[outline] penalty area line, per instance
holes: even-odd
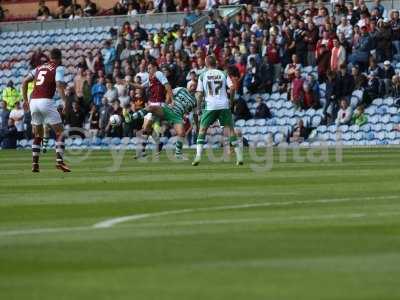
[[[178,210],[174,210],[151,213],[138,214],[108,219],[90,226],[63,227],[47,228],[20,229],[12,230],[6,230],[0,231],[0,237],[8,237],[24,235],[30,235],[52,233],[90,231],[94,230],[111,228],[115,225],[132,221],[140,220],[164,216],[185,214],[201,212],[207,212],[229,210],[236,210],[261,207],[274,207],[296,205],[319,204],[339,203],[343,202],[360,201],[386,200],[393,199],[398,199],[400,196],[396,195],[391,195],[387,196],[371,197],[349,198],[339,198],[312,200],[301,200],[278,202],[269,202],[253,203],[234,205],[220,206],[201,208],[190,208]],[[217,220],[213,221],[207,220],[202,221],[193,221],[191,225],[202,225],[216,223],[235,223],[235,221],[225,220]],[[368,216],[370,215],[361,213],[359,214],[349,214],[344,217],[353,218],[360,218]],[[292,217],[292,219],[304,220],[313,218],[318,219],[318,216],[298,216],[296,217]],[[385,213],[376,213],[377,216],[382,216],[398,215],[400,212],[389,212]],[[345,215],[327,215],[326,216],[322,216],[322,218],[340,218]],[[238,222],[248,222],[245,219],[241,220],[239,218]],[[183,222],[182,225],[190,225]],[[291,219],[291,216],[286,219]]]
[[[278,202],[272,202],[252,203],[236,205],[219,206],[203,208],[193,208],[150,213],[130,215],[121,217],[113,218],[94,224],[92,228],[110,228],[118,224],[145,219],[164,216],[203,212],[229,210],[244,209],[262,207],[274,207],[295,205],[314,204],[338,203],[342,202],[361,201],[379,200],[392,199],[396,199],[400,197],[393,195],[391,196],[370,197],[354,198],[334,198],[330,199],[310,200],[301,200]]]

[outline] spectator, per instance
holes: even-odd
[[[128,3],[128,8],[127,15],[130,16],[136,16],[138,13],[138,11],[133,4],[134,3],[130,3],[129,5]]]
[[[340,69],[339,68],[341,65],[346,63],[346,52],[344,47],[339,43],[338,39],[335,38],[333,41],[333,47],[331,52],[330,69],[335,72],[336,72]]]
[[[303,87],[304,81],[299,70],[296,70],[295,73],[295,77],[292,82],[291,89],[291,100],[296,107],[300,108],[301,106],[301,104],[304,98]]]
[[[269,64],[268,59],[267,57],[264,57],[263,62],[261,66],[260,73],[261,71],[261,81],[260,92],[264,93],[268,93],[270,94],[272,93],[273,83],[273,69],[271,68],[271,64]]]
[[[2,95],[2,100],[6,102],[9,109],[13,109],[16,103],[21,100],[21,96],[19,92],[14,86],[14,82],[11,80],[10,80],[7,85],[7,87],[3,90]]]
[[[356,65],[352,67],[352,74],[354,85],[354,90],[359,90],[365,88],[367,83],[367,79],[365,75],[360,72],[358,65]]]
[[[113,15],[126,15],[127,13],[127,8],[126,8],[119,2],[117,2],[114,6],[112,10],[113,10]]]
[[[336,120],[336,124],[337,126],[342,125],[347,125],[350,123],[352,116],[352,110],[348,103],[346,99],[343,98],[340,103],[340,108],[338,112]]]
[[[197,76],[195,71],[192,71],[188,74],[190,75],[190,79],[187,83],[187,88],[190,92],[194,92],[196,91],[197,83]]]
[[[75,77],[74,82],[74,88],[77,99],[77,100],[81,106],[84,101],[83,96],[83,90],[86,79],[86,75],[84,70],[82,67],[78,67],[78,71]]]
[[[319,83],[322,83],[326,81],[326,75],[329,69],[330,65],[330,55],[331,57],[330,51],[326,44],[325,43],[323,44],[317,45],[316,56],[317,67],[318,79]]]
[[[209,11],[208,16],[207,22],[205,23],[204,27],[206,31],[207,34],[211,36],[215,34],[215,30],[217,26],[217,24],[214,19],[214,13],[211,11]]]
[[[37,19],[40,20],[47,19],[48,16],[50,16],[50,12],[49,8],[45,5],[45,1],[44,0],[40,0],[38,4],[39,6],[37,13]]]
[[[87,67],[90,72],[95,73],[96,73],[95,66],[95,58],[93,57],[93,53],[90,51],[89,50],[85,58],[85,62]]]
[[[132,29],[134,36],[137,34],[139,34],[138,38],[142,41],[146,40],[148,37],[148,35],[144,29],[140,27],[140,25],[138,21],[135,21],[133,24]]]
[[[316,63],[316,57],[315,53],[317,44],[319,39],[319,31],[318,29],[312,21],[307,24],[308,34],[305,38],[308,47],[307,58],[307,64],[310,65],[314,66]]]
[[[390,21],[392,32],[392,42],[395,49],[396,54],[400,56],[400,24],[399,11],[395,10],[392,10],[390,14]]]
[[[247,120],[252,118],[251,114],[246,102],[242,97],[240,97],[236,100],[234,108],[234,115],[236,120],[242,119]]]
[[[104,84],[104,77],[100,77],[97,79],[97,83],[92,87],[92,103],[98,107],[100,107],[103,98],[105,93],[106,93],[106,88]]]
[[[265,55],[267,57],[267,61],[272,67],[272,78],[273,82],[277,81],[280,77],[281,69],[282,68],[281,59],[279,51],[279,48],[276,42],[276,37],[272,37],[271,36],[270,41],[266,47],[264,56]]]
[[[0,5],[0,22],[4,20],[5,18],[5,13],[9,11],[7,9],[3,9],[2,5],[1,7]],[[1,146],[1,141],[0,144]]]
[[[374,99],[378,98],[379,94],[379,88],[380,86],[379,81],[376,75],[376,72],[371,72],[368,76],[367,86],[366,87],[363,93],[362,100],[362,104],[363,102],[364,106],[369,106],[372,102]]]
[[[106,134],[107,127],[109,122],[109,119],[111,115],[111,107],[108,102],[106,97],[102,99],[102,104],[99,109],[99,132],[101,137],[104,137]]]
[[[369,56],[373,46],[373,42],[368,32],[368,29],[366,25],[365,25],[361,27],[361,35],[359,41],[354,45],[354,49],[353,53],[349,56],[349,61],[352,65],[359,64],[363,70],[364,67],[365,68],[366,63],[368,62]]]
[[[297,55],[292,55],[292,63],[288,64],[285,69],[284,72],[284,77],[290,82],[294,79],[296,70],[300,70],[302,66],[299,63],[299,61]]]
[[[84,0],[83,10],[84,16],[88,17],[95,16],[97,12],[97,8],[95,3],[90,0]]]
[[[99,113],[97,109],[96,105],[92,105],[90,111],[89,116],[89,120],[88,120],[90,125],[89,129],[90,135],[91,137],[95,137],[98,136],[99,130]]]
[[[391,96],[394,98],[398,100],[397,105],[399,105],[400,103],[400,75],[394,75],[392,78],[392,85]]]
[[[118,92],[116,88],[114,86],[111,79],[107,78],[106,81],[106,91],[104,95],[104,99],[105,97],[109,103],[111,103],[118,99]]]
[[[247,67],[247,72],[244,79],[244,87],[246,92],[251,93],[255,93],[257,92],[261,82],[261,75],[259,65],[258,67],[254,58],[250,58],[249,65],[248,69]]]
[[[310,108],[318,108],[319,106],[318,100],[316,98],[315,94],[308,83],[309,82],[304,82],[303,85],[303,90],[302,95],[303,93],[303,98],[301,104],[301,108],[306,110]]]
[[[69,136],[78,136],[85,139],[85,135],[83,131],[83,128],[85,117],[84,113],[82,111],[78,102],[73,102],[72,105],[72,110],[67,113],[65,122],[70,128],[69,132]]]
[[[262,97],[260,96],[258,96],[255,98],[256,102],[256,108],[254,118],[257,119],[264,119],[271,118],[272,116],[270,109],[268,107],[265,102],[262,101]]]
[[[392,79],[395,74],[395,71],[393,67],[390,62],[391,61],[385,61],[384,64],[382,71],[382,79],[384,83],[385,91],[384,90],[384,95],[389,95],[391,91],[392,83]]]
[[[351,124],[361,126],[367,123],[368,122],[368,118],[367,117],[364,113],[364,107],[363,105],[359,105],[354,112],[352,117]]]
[[[323,108],[323,112],[326,122],[329,123],[333,118],[338,110],[338,105],[339,107],[338,101],[339,99],[338,94],[339,90],[338,87],[338,83],[336,79],[336,75],[334,72],[330,71],[327,74],[326,90],[325,93],[326,100],[325,104]]]
[[[17,139],[18,135],[16,125],[15,127],[14,120],[10,118],[9,117],[7,127],[4,133],[4,137],[2,141],[2,145],[0,145],[3,149],[16,149],[17,147]]]
[[[342,17],[341,20],[340,24],[337,27],[336,33],[339,37],[339,34],[344,34],[345,39],[350,42],[352,40],[353,34],[353,28],[351,24],[348,21],[347,17]]]
[[[340,65],[339,73],[338,71],[336,79],[337,87],[337,94],[339,98],[343,98],[350,99],[350,95],[351,97],[353,90],[354,92],[354,78],[347,72],[347,68],[345,63],[344,64]]]
[[[1,100],[0,101],[0,148],[2,145],[2,141],[4,138],[8,128],[9,111],[7,109],[7,104],[5,101]]]
[[[9,118],[13,120],[13,123],[17,130],[17,131],[16,135],[18,140],[20,140],[24,138],[24,110],[22,109],[22,105],[20,101],[18,101],[17,103],[16,101],[14,108],[10,111]]]
[[[104,45],[105,47],[103,48],[101,53],[104,60],[105,74],[107,75],[111,75],[113,72],[113,67],[116,57],[116,50],[111,45],[111,41],[107,40]]]
[[[289,140],[290,140],[291,143],[302,143],[307,137],[307,129],[304,125],[304,124],[303,120],[300,119],[297,124],[293,131],[291,136]]]
[[[376,49],[376,54],[377,60],[378,62],[382,62],[386,60],[391,60],[392,58],[392,29],[389,20],[384,19],[383,21],[382,19],[378,21],[378,27],[376,37],[377,42]]]

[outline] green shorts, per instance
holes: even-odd
[[[218,119],[221,126],[232,127],[234,126],[232,116],[230,109],[221,109],[219,110],[204,110],[201,116],[200,125],[201,128],[207,128],[211,125]]]
[[[162,108],[164,116],[164,120],[173,125],[178,124],[183,124],[183,117],[174,112],[170,107],[165,105]]]

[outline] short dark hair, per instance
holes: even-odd
[[[215,57],[213,56],[207,56],[206,59],[208,65],[212,67],[216,67],[217,66],[217,62]]]
[[[50,58],[54,60],[61,60],[62,58],[62,53],[60,49],[56,48],[55,48],[51,50],[50,54]]]

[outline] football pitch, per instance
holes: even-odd
[[[199,167],[191,167],[190,161],[181,163],[170,162],[163,153],[159,162],[140,162],[132,159],[132,152],[126,153],[121,164],[114,168],[112,154],[106,151],[93,151],[85,160],[71,165],[72,173],[64,174],[54,169],[54,151],[41,156],[41,174],[31,174],[31,155],[29,151],[0,151],[0,299],[59,300],[66,299],[205,300],[237,299],[306,300],[371,299],[388,300],[400,299],[400,148],[361,148],[343,150],[343,161],[337,161],[335,152],[330,150],[328,159],[321,162],[298,162],[289,151],[285,160],[275,151],[273,167],[266,169],[260,159],[254,166],[249,163],[249,153],[245,165],[238,167],[232,162],[211,163],[204,160]],[[308,150],[302,150],[300,154],[305,157]]]

